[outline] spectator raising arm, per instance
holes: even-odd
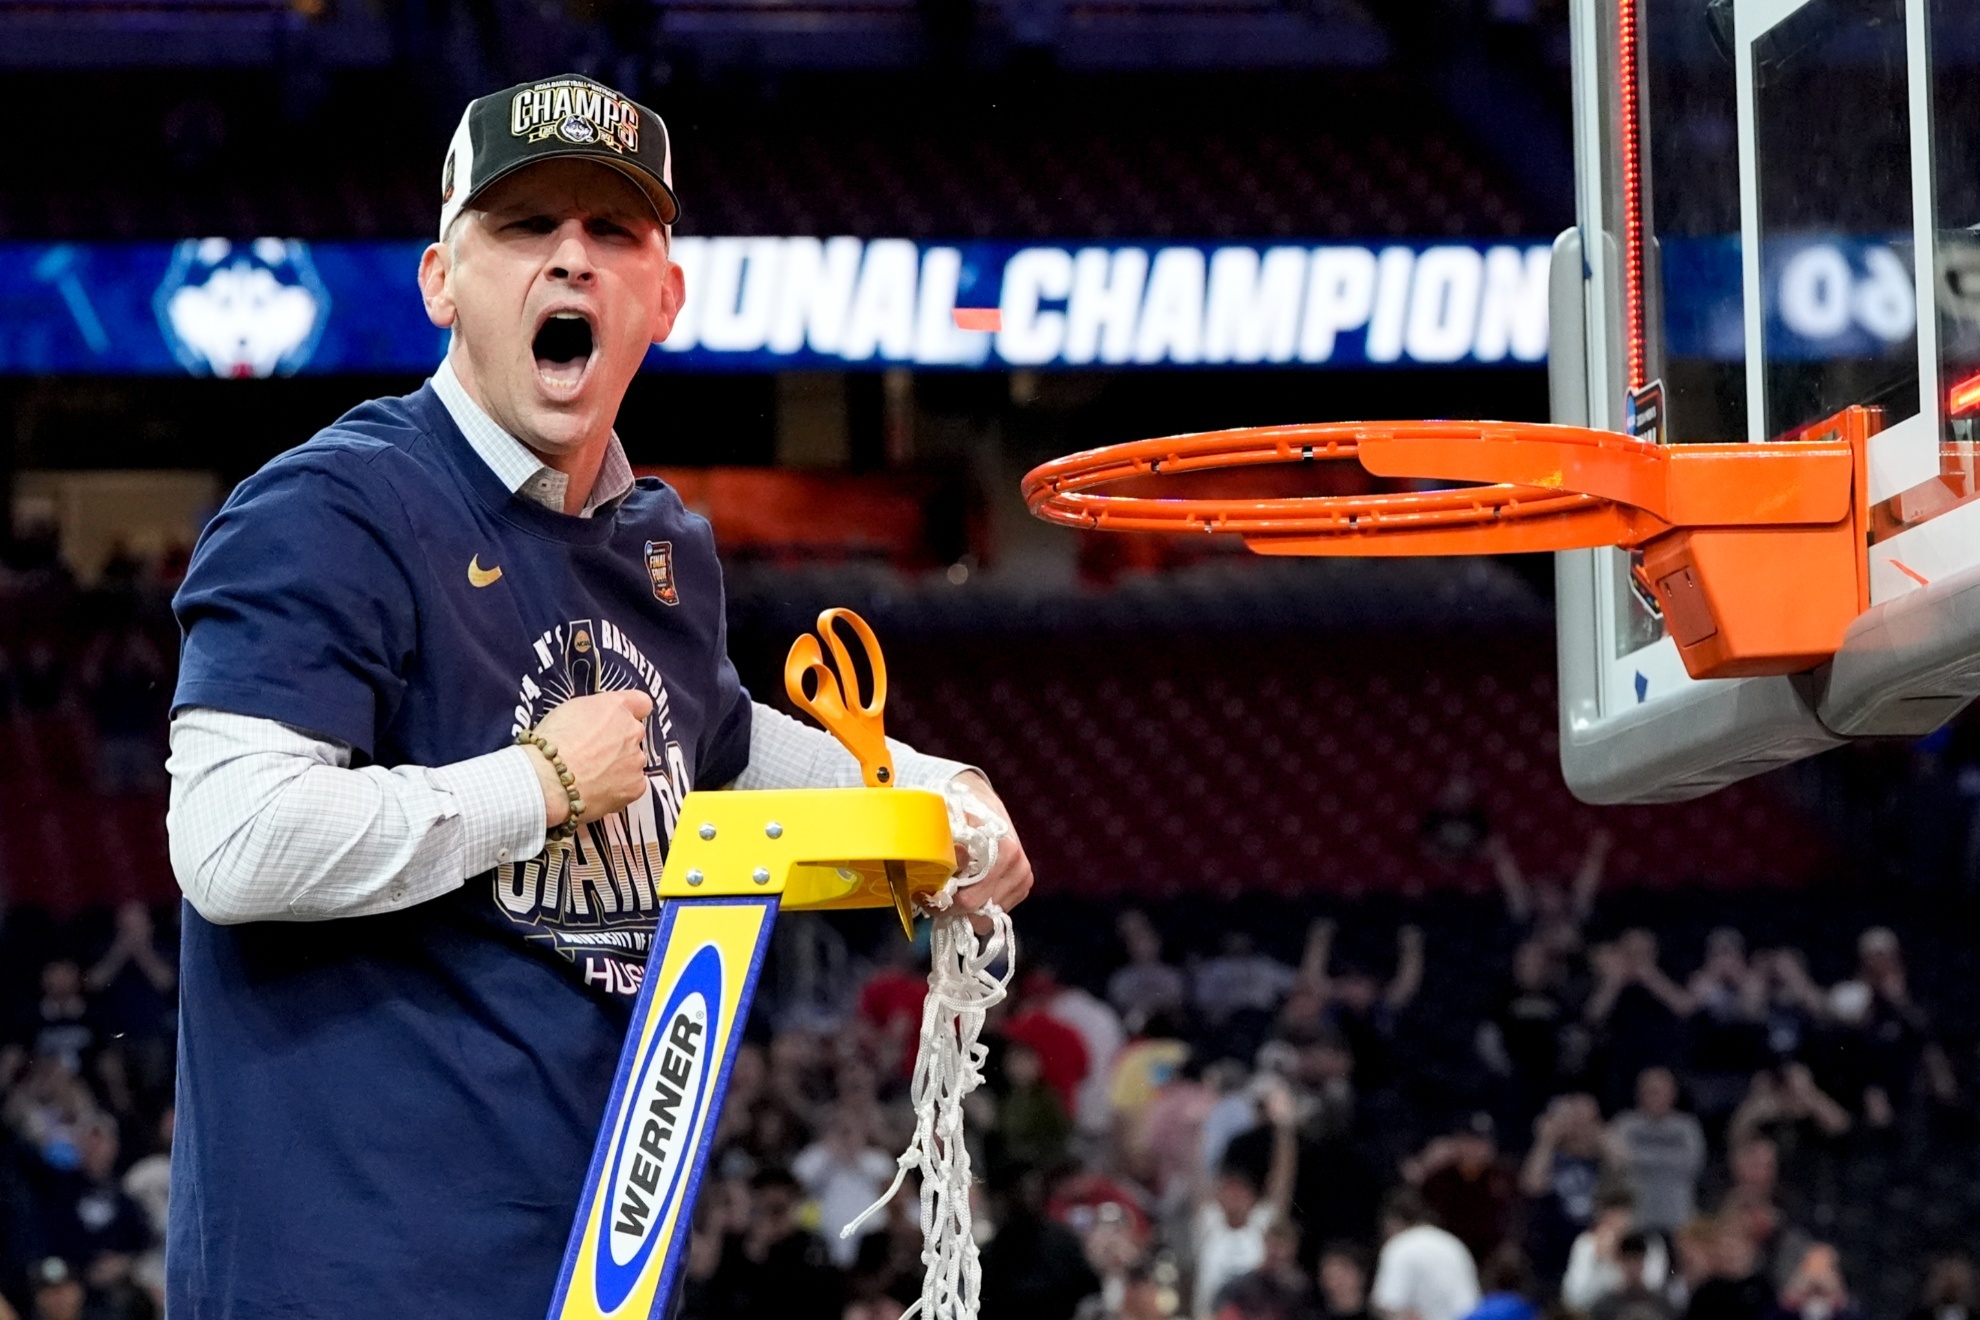
[[[116,935],[113,944],[86,975],[86,986],[93,993],[100,993],[111,985],[126,965],[134,966],[159,994],[167,994],[176,986],[177,970],[155,947],[153,922],[149,911],[142,903],[128,902],[118,908],[116,919]]]
[[[1594,905],[1606,875],[1606,866],[1613,844],[1613,836],[1607,829],[1597,828],[1591,834],[1572,886],[1572,912],[1577,923],[1584,924],[1592,917]]]
[[[1797,948],[1783,948],[1773,951],[1767,963],[1772,970],[1775,996],[1780,1002],[1799,1008],[1812,1020],[1821,1020],[1829,1011],[1827,999],[1808,971],[1805,955]]]
[[[1622,991],[1632,980],[1630,969],[1619,944],[1605,944],[1594,947],[1590,954],[1590,964],[1597,982],[1584,1007],[1584,1017],[1591,1026],[1599,1026],[1607,1021]]]
[[[1331,994],[1330,968],[1332,948],[1337,927],[1335,921],[1330,918],[1322,917],[1314,920],[1309,927],[1298,973],[1300,986],[1325,998]]]
[[[1424,947],[1424,936],[1421,928],[1412,924],[1403,926],[1398,933],[1398,957],[1396,971],[1385,992],[1385,1003],[1391,1011],[1400,1012],[1414,1000],[1421,987],[1425,968]]]
[[[1697,1007],[1696,999],[1659,967],[1656,939],[1649,931],[1638,928],[1627,931],[1613,944],[1596,948],[1590,956],[1599,981],[1587,1004],[1585,1015],[1590,1024],[1599,1025],[1607,1021],[1623,991],[1631,985],[1640,986],[1678,1018],[1689,1017]]]
[[[1570,1097],[1556,1097],[1535,1121],[1533,1142],[1520,1170],[1518,1181],[1520,1193],[1529,1198],[1542,1198],[1552,1191],[1553,1166],[1564,1124],[1567,1120],[1565,1104]]]
[[[1500,888],[1509,918],[1515,923],[1523,926],[1532,919],[1534,909],[1532,891],[1509,845],[1502,837],[1495,835],[1484,842],[1483,851],[1492,864],[1495,878]]]
[[[1765,1127],[1807,1122],[1825,1137],[1839,1136],[1853,1125],[1847,1110],[1817,1086],[1809,1069],[1803,1064],[1789,1064],[1785,1068],[1759,1073],[1746,1097],[1728,1123],[1728,1143],[1735,1148],[1764,1135]]]
[[[1273,1132],[1272,1150],[1264,1196],[1275,1220],[1284,1220],[1290,1213],[1297,1168],[1296,1105],[1291,1088],[1283,1081],[1275,1078],[1264,1094],[1262,1104],[1264,1115]]]
[[[1695,998],[1652,961],[1640,967],[1636,974],[1637,981],[1647,989],[1675,1015],[1680,1018],[1688,1017],[1696,1011],[1697,1005]]]
[[[1260,1113],[1272,1130],[1272,1148],[1262,1194],[1254,1181],[1255,1173],[1230,1162],[1199,1184],[1194,1228],[1195,1270],[1192,1313],[1200,1320],[1212,1320],[1216,1295],[1229,1281],[1259,1268],[1266,1259],[1266,1230],[1289,1215],[1297,1163],[1297,1144],[1294,1127],[1295,1105],[1288,1085],[1274,1078],[1260,1094]]]

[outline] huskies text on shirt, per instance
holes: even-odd
[[[683,795],[735,779],[748,762],[749,702],[727,657],[720,574],[709,527],[653,478],[586,518],[567,517],[514,496],[474,452],[431,389],[363,405],[242,484],[203,535],[175,606],[186,638],[175,708],[207,707],[276,720],[351,745],[357,764],[441,766],[498,750],[568,697],[634,687],[652,695],[647,797],[535,857],[499,866],[443,897],[386,915],[218,926],[185,909],[178,1116],[168,1239],[168,1310],[180,1320],[379,1316],[535,1320],[545,1313],[657,918],[656,885]]]

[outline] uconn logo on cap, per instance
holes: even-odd
[[[614,1140],[612,1162],[603,1185],[609,1198],[596,1225],[594,1285],[596,1299],[608,1313],[620,1307],[646,1268],[669,1216],[684,1208],[695,1144],[707,1106],[716,1061],[712,1058],[722,997],[722,961],[719,947],[709,943],[689,958],[657,1020],[658,1024],[632,1077],[624,1117]]]
[[[554,135],[574,144],[601,142],[616,151],[639,151],[639,112],[636,105],[595,84],[578,80],[560,80],[529,87],[517,92],[512,99],[510,121],[512,135],[533,143]]]
[[[316,271],[306,243],[265,237],[238,244],[218,237],[178,243],[169,269],[153,296],[154,310],[163,335],[180,364],[191,374],[227,377],[262,377],[291,374],[306,365],[315,351],[330,310],[330,297]]]

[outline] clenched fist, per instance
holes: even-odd
[[[579,823],[594,821],[625,808],[648,790],[644,744],[647,717],[654,707],[651,698],[642,691],[617,691],[573,698],[557,706],[538,724],[536,731],[553,746],[575,780],[584,807]],[[543,791],[547,826],[553,828],[569,819],[570,799],[549,760],[532,746],[531,755]]]

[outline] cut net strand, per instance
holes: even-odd
[[[920,1175],[923,1281],[922,1295],[901,1320],[975,1320],[980,1302],[981,1272],[970,1204],[973,1177],[963,1124],[963,1100],[982,1083],[987,1049],[979,1040],[988,1010],[1005,998],[1015,965],[1015,938],[1009,915],[990,902],[977,914],[989,922],[988,934],[979,937],[971,915],[953,904],[954,891],[980,878],[994,866],[1004,823],[964,788],[952,785],[947,793],[952,831],[967,860],[958,875],[931,902],[931,969],[910,1093],[915,1116],[915,1133],[898,1159],[894,1181],[878,1200],[841,1231],[848,1240],[895,1198],[911,1169]]]

